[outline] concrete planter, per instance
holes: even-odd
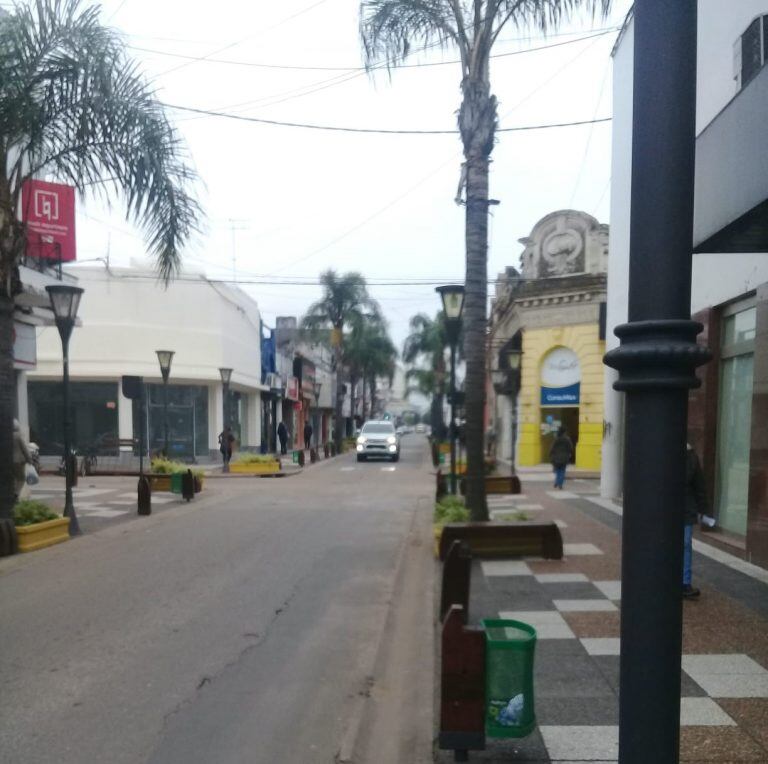
[[[30,552],[69,540],[69,518],[64,517],[24,526],[16,526],[18,541],[19,552]]]
[[[257,462],[249,463],[231,462],[229,466],[230,470],[230,474],[248,474],[252,475],[271,474],[275,474],[281,470],[281,466],[279,461],[274,461],[270,462]]]

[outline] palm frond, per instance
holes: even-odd
[[[406,59],[413,51],[415,42],[422,48],[435,45],[443,47],[452,43],[461,47],[460,27],[454,14],[454,3],[449,0],[365,0],[361,3],[360,32],[366,66],[370,69],[383,58],[388,68]]]
[[[160,277],[167,282],[179,269],[181,248],[199,227],[202,214],[189,189],[197,177],[179,138],[152,89],[127,54],[122,38],[113,30],[100,24],[98,6],[84,6],[81,0],[36,0],[35,5],[19,6],[0,26],[0,132],[6,172],[0,178],[13,202],[17,204],[23,182],[46,172],[78,189],[82,196],[88,190],[111,204],[116,196],[124,198],[128,216],[144,231],[150,253],[154,255]]]

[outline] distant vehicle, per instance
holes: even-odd
[[[380,421],[372,420],[364,424],[357,440],[356,449],[358,462],[366,461],[369,457],[383,457],[395,462],[399,461],[400,453],[400,439],[391,421]]]
[[[416,433],[425,433],[426,431],[426,426],[422,423],[420,423],[416,425],[415,430]]]
[[[399,436],[405,435],[407,431],[407,427],[401,425],[396,428],[396,434]]]

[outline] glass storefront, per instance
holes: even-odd
[[[109,382],[70,382],[71,426],[70,434],[72,446],[80,453],[94,452],[101,455],[118,455],[118,384]],[[30,440],[38,444],[41,455],[52,456],[63,454],[63,386],[61,382],[53,382],[29,380],[28,385],[28,399],[30,430]]]
[[[168,384],[168,427],[169,457],[175,459],[195,459],[199,456],[207,457],[209,453],[208,440],[208,387],[204,386]],[[164,391],[162,384],[146,384],[147,405],[145,431],[147,435],[150,453],[163,452],[165,435]],[[139,408],[138,401],[133,401],[133,427],[137,438],[139,434]]]
[[[753,381],[753,359],[756,318],[756,308],[743,305],[728,309],[723,317],[719,399],[717,457],[716,496],[715,506],[719,524],[726,530],[739,535],[746,535],[747,522]]]

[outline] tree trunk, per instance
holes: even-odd
[[[12,298],[7,295],[4,289],[0,285],[0,521],[12,518],[12,512],[15,500],[13,467],[13,427],[15,386],[15,375],[13,363],[13,317],[14,303]]]
[[[371,404],[371,417],[375,419],[377,414],[376,403],[376,382],[375,375],[370,377],[369,385]]]
[[[356,408],[357,404],[356,387],[358,382],[358,378],[353,370],[349,375],[350,389],[350,407],[353,435],[356,428]]]
[[[334,441],[336,453],[340,455],[343,436],[342,428],[343,422],[343,403],[344,397],[342,375],[342,346],[340,342],[334,346],[334,361],[336,381],[336,394],[334,424]]]
[[[466,501],[472,521],[488,521],[488,511],[485,493],[484,466],[485,360],[487,317],[487,263],[488,229],[489,167],[496,123],[496,98],[490,94],[487,81],[479,79],[467,79],[462,83],[463,97],[459,118],[459,125],[464,146],[466,177],[466,222],[465,235],[466,257],[466,292],[463,316],[464,336],[464,353],[466,362],[465,401],[466,422],[465,429],[467,462],[466,477]]]
[[[366,393],[366,376],[367,375],[363,374],[362,379],[362,416],[363,424],[367,419]]]

